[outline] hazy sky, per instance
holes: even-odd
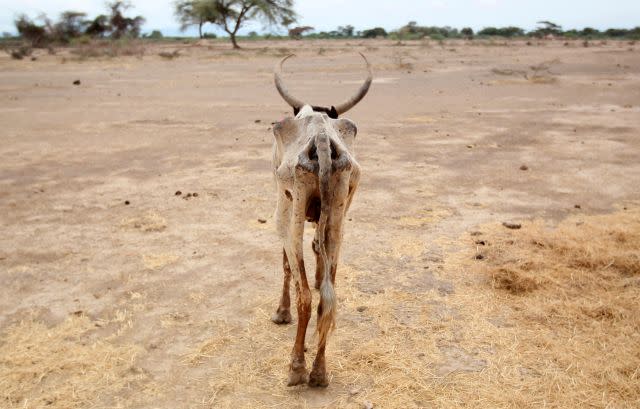
[[[314,26],[317,31],[329,31],[340,25],[352,24],[357,30],[380,26],[389,29],[395,29],[414,19],[421,25],[451,26],[460,28],[468,25],[476,30],[483,27],[513,25],[531,30],[539,20],[550,20],[568,28],[581,28],[588,26],[600,29],[613,27],[626,28],[640,26],[640,0],[470,0],[424,0],[420,1],[402,0],[387,1],[365,0],[295,0],[295,8],[300,17],[298,24]],[[105,0],[0,0],[0,31],[16,32],[12,20],[21,12],[34,17],[43,11],[52,17],[57,17],[60,12],[66,10],[86,11],[91,17],[105,12]],[[173,14],[173,0],[133,0],[134,9],[129,13],[142,14],[147,20],[143,31],[161,29],[166,35],[179,33]],[[264,28],[258,23],[243,30],[272,31],[276,29]],[[204,31],[217,32],[213,26],[206,26]],[[192,30],[186,34],[194,34]]]

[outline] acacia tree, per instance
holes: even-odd
[[[141,27],[145,20],[143,16],[137,16],[132,18],[124,16],[123,12],[131,7],[131,3],[124,1],[114,1],[110,3],[107,3],[107,7],[111,10],[111,14],[109,17],[109,23],[111,30],[111,36],[116,39],[124,36],[139,37]]]
[[[85,19],[87,14],[83,12],[73,11],[66,11],[61,13],[59,21],[53,26],[53,29],[58,41],[66,43],[72,39],[78,37],[84,33],[86,27],[91,23]]]
[[[558,36],[562,34],[562,28],[561,26],[549,21],[540,21],[536,23],[543,26],[538,28],[531,34],[538,37],[544,37],[548,35]]]
[[[297,39],[301,39],[303,34],[308,31],[310,31],[314,30],[314,27],[308,26],[299,26],[288,30],[288,34],[290,38]]]
[[[228,33],[234,49],[239,49],[236,38],[239,29],[249,21],[254,20],[259,20],[267,24],[287,25],[296,20],[293,8],[293,0],[176,0],[175,5],[175,14],[182,26],[183,30],[192,25],[198,25],[201,38],[202,36],[201,28],[204,23],[209,23],[220,26],[224,31]]]

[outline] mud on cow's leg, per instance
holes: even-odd
[[[322,261],[318,247],[318,242],[317,233],[316,231],[316,236],[312,243],[312,249],[315,254],[316,263],[315,268],[316,268],[314,288],[319,291],[323,276],[323,265]]]
[[[283,288],[279,306],[276,312],[272,315],[271,320],[277,324],[286,324],[290,323],[292,319],[290,311],[290,289],[291,271],[285,250],[283,248],[283,267],[284,277]]]

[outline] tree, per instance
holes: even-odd
[[[124,16],[123,12],[131,7],[130,3],[123,1],[115,1],[106,4],[111,12],[109,19],[109,25],[111,29],[111,37],[117,39],[124,36],[137,37],[139,36],[141,27],[145,20],[142,16],[137,16],[132,18]]]
[[[288,34],[290,38],[296,39],[300,39],[305,32],[314,30],[314,27],[308,26],[302,26],[298,27],[295,27],[291,29],[288,30]]]
[[[375,28],[364,30],[361,33],[361,37],[366,38],[386,37],[389,35],[388,34],[384,28],[380,27],[375,27]]]
[[[473,29],[469,27],[464,27],[460,32],[465,38],[470,40],[473,39],[474,33]]]
[[[536,23],[543,26],[530,33],[537,37],[544,37],[549,35],[558,36],[562,34],[562,28],[561,26],[549,21],[540,21]]]
[[[181,25],[181,30],[185,31],[189,26],[198,25],[199,38],[203,38],[202,28],[205,23],[216,21],[218,16],[215,1],[205,1],[191,0],[189,1],[177,1],[175,4],[175,9],[174,13]]]
[[[92,37],[96,37],[101,38],[105,36],[109,32],[110,28],[109,23],[109,18],[105,15],[98,15],[95,19],[91,21],[85,30],[85,34],[86,34]]]
[[[511,38],[509,37],[515,37],[524,36],[525,34],[524,30],[518,27],[511,26],[507,27],[498,28],[494,27],[487,27],[476,33],[481,36],[498,36]]]
[[[78,37],[83,33],[84,33],[86,28],[91,22],[85,19],[87,14],[83,12],[71,11],[66,11],[61,13],[59,21],[53,26],[54,35],[58,41],[67,43],[72,39]]]
[[[240,48],[237,43],[236,36],[241,27],[251,20],[259,20],[267,24],[288,25],[295,21],[296,14],[293,10],[293,0],[177,0],[175,4],[175,13],[184,30],[188,26],[197,24],[201,27],[205,22],[220,26],[228,34],[235,50]]]
[[[47,44],[50,40],[46,25],[38,25],[26,15],[22,13],[14,22],[16,28],[20,37],[30,42],[32,47],[41,47]]]
[[[591,37],[600,35],[600,31],[594,28],[588,27],[585,28],[579,32],[579,35],[582,37]]]
[[[350,25],[345,25],[347,26],[339,26],[337,29],[339,36],[344,37],[350,38],[354,36],[354,30],[355,30],[354,26]]]

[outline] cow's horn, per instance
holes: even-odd
[[[302,101],[296,98],[289,93],[284,84],[281,77],[282,66],[285,61],[290,58],[294,56],[294,54],[291,54],[282,59],[276,66],[274,71],[274,75],[275,85],[279,93],[282,97],[291,107],[299,109],[305,104]]]
[[[336,106],[337,115],[341,115],[349,110],[355,106],[358,102],[364,98],[368,91],[370,87],[373,78],[373,74],[371,65],[368,61],[366,57],[361,53],[360,54],[367,65],[368,75],[365,81],[356,94],[348,100],[340,105]]]

